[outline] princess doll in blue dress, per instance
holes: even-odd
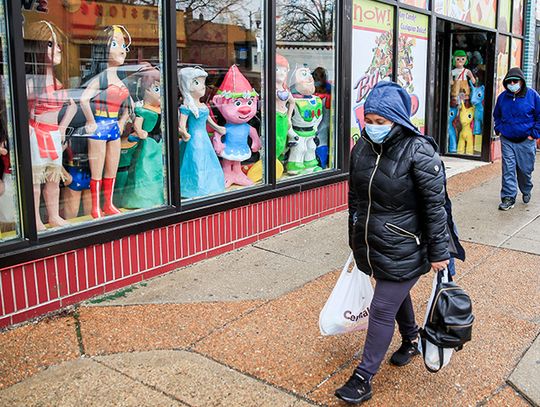
[[[179,85],[183,98],[183,103],[180,108],[179,133],[181,137],[180,146],[180,186],[182,198],[191,198],[202,197],[223,192],[225,188],[225,181],[223,171],[206,129],[207,122],[217,133],[224,135],[227,129],[217,124],[210,116],[208,107],[199,100],[205,95],[206,87],[205,81],[208,74],[202,69],[198,67],[187,67],[181,69],[179,73]]]

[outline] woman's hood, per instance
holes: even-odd
[[[410,121],[411,107],[411,99],[408,93],[400,86],[395,82],[382,81],[375,86],[367,98],[364,107],[364,114],[373,113],[384,117],[399,125],[412,131],[417,134],[421,135],[420,130]]]

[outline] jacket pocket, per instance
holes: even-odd
[[[385,222],[384,227],[393,233],[402,237],[411,238],[409,239],[414,239],[417,245],[420,246],[420,235],[418,236],[413,233],[410,232],[391,223],[386,223]]]

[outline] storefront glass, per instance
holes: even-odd
[[[506,32],[510,32],[511,23],[512,7],[512,0],[499,0],[499,20],[498,25],[499,25],[498,29]]]
[[[276,8],[276,177],[282,180],[301,175],[306,175],[329,168],[334,168],[335,134],[335,86],[336,82],[335,61],[335,31],[336,9],[334,0],[277,0]]]
[[[512,38],[511,50],[511,58],[510,67],[517,67],[521,68],[522,66],[522,51],[523,41],[520,39],[516,38]]]
[[[391,80],[393,61],[393,33],[394,7],[389,5],[369,0],[354,0],[353,5],[352,59],[351,73],[352,77],[351,98],[352,103],[351,130],[352,143],[356,142],[359,138],[364,125],[364,118],[363,107],[368,94],[379,81],[386,80]]]
[[[501,35],[498,40],[496,60],[497,62],[497,72],[496,79],[497,83],[496,90],[496,97],[505,90],[502,82],[505,76],[509,69],[510,43],[510,37],[505,36]]]
[[[6,29],[6,24],[4,2],[0,0],[0,241],[4,241],[10,239],[20,236],[20,229],[17,205],[17,190],[14,170],[15,170],[14,162],[15,157],[12,127],[10,84],[10,73],[6,41],[8,37]]]
[[[453,35],[452,41],[452,65],[450,73],[450,100],[448,112],[447,153],[455,153],[463,155],[480,156],[482,151],[482,137],[484,128],[484,101],[486,82],[486,70],[485,61],[487,57],[489,41],[485,33],[461,33]]]
[[[399,54],[398,63],[398,83],[411,95],[412,108],[411,115],[413,123],[424,133],[425,127],[426,91],[427,69],[428,39],[429,17],[421,14],[401,9],[399,17],[399,35],[398,50]]]
[[[512,26],[512,33],[515,35],[523,35],[523,20],[524,4],[524,0],[513,0]]]
[[[427,9],[428,5],[428,1],[426,0],[402,0],[401,2],[405,4],[420,8],[428,10]]]
[[[185,16],[185,43],[178,42],[178,82],[180,91],[179,114],[180,186],[182,199],[193,199],[202,198],[263,183],[266,179],[264,171],[264,152],[265,138],[261,105],[264,97],[262,86],[263,29],[261,12],[264,8],[261,0],[227,0],[218,2],[198,1],[176,1],[177,10]]]
[[[435,12],[461,21],[491,28],[495,28],[497,4],[497,0],[434,0],[434,10]]]
[[[140,6],[138,1],[78,2],[51,0],[44,4],[32,2],[23,12],[24,19],[25,61],[30,128],[30,141],[36,220],[38,231],[125,213],[132,210],[156,207],[166,204],[164,120],[162,114],[159,10],[157,6]]]

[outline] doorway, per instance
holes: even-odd
[[[492,120],[491,116],[494,84],[495,48],[495,33],[478,30],[443,20],[438,18],[437,26],[435,64],[436,64],[434,113],[436,118],[434,132],[441,154],[485,161],[489,161]]]

